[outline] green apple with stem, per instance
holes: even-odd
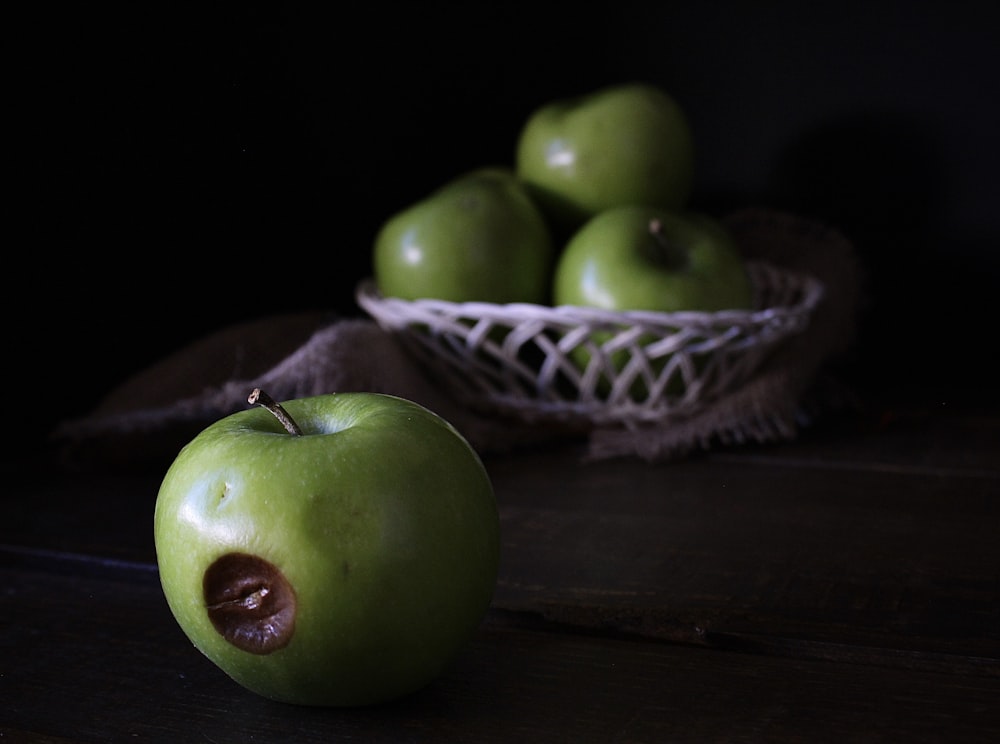
[[[630,204],[644,204],[677,210],[686,207],[693,187],[695,148],[689,119],[677,100],[660,87],[641,81],[604,87],[583,95],[551,101],[534,110],[524,122],[516,143],[515,173],[525,182],[547,216],[559,242],[589,218],[612,207]]]
[[[554,257],[554,249],[549,229],[539,208],[510,168],[485,167],[462,174],[424,197],[390,216],[380,227],[374,240],[373,263],[375,283],[382,295],[410,300],[429,298],[455,302],[474,301],[501,303],[521,302],[548,303]]]
[[[499,554],[499,518],[490,479],[477,453],[451,424],[422,406],[403,398],[373,393],[332,393],[278,403],[256,389],[248,400],[260,405],[229,415],[206,427],[180,451],[161,483],[155,506],[154,537],[162,588],[170,610],[195,647],[242,686],[272,700],[304,705],[359,706],[394,699],[421,689],[442,673],[473,634],[491,603],[497,577]]]
[[[658,312],[746,310],[753,306],[753,288],[742,257],[730,233],[719,221],[705,215],[637,205],[627,205],[606,210],[586,222],[566,244],[555,269],[553,295],[555,304],[589,307],[612,311],[649,311]],[[573,353],[575,361],[584,368],[590,363],[591,353],[586,346],[578,346]],[[621,370],[627,359],[624,350],[610,354],[614,370]],[[638,379],[629,391],[634,398],[647,395],[648,388]],[[599,345],[609,340],[610,331],[594,334],[593,343]],[[668,392],[681,392],[675,383]],[[662,369],[665,359],[660,359],[657,369]]]

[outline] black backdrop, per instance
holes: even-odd
[[[1000,37],[988,2],[875,2],[852,3],[619,3],[565,6],[341,4],[337,11],[115,7],[114,12],[65,8],[11,18],[7,96],[10,227],[6,236],[4,398],[14,406],[7,441],[38,441],[59,418],[83,415],[115,384],[189,342],[237,321],[308,308],[356,315],[352,288],[368,272],[371,241],[381,219],[458,173],[480,165],[511,163],[517,130],[530,111],[546,101],[629,79],[657,82],[677,97],[692,118],[699,156],[694,206],[717,212],[753,204],[786,209],[834,224],[855,241],[870,276],[872,298],[850,368],[860,386],[878,391],[924,386],[930,395],[993,394],[999,226],[998,85]]]

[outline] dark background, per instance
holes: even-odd
[[[630,79],[658,82],[678,99],[690,115],[699,151],[694,205],[712,213],[749,205],[774,206],[833,224],[854,241],[868,273],[870,302],[846,374],[864,392],[918,390],[930,400],[994,394],[1000,226],[998,79],[1000,42],[991,2],[755,3],[720,2],[576,4],[565,6],[342,4],[336,12],[312,13],[238,8],[203,10],[116,6],[113,12],[63,8],[11,18],[6,105],[10,226],[5,239],[5,400],[14,405],[7,441],[39,442],[59,419],[82,416],[122,380],[196,339],[236,322],[291,311],[320,309],[354,315],[353,287],[370,271],[369,250],[377,227],[389,214],[462,171],[485,164],[511,163],[519,125],[541,103]]]

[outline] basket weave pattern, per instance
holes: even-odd
[[[780,343],[805,329],[824,292],[818,280],[759,261],[746,262],[755,291],[754,309],[713,312],[613,312],[591,308],[526,304],[456,303],[430,299],[412,301],[381,297],[370,278],[358,285],[357,302],[381,327],[398,335],[409,352],[433,375],[437,383],[463,403],[485,413],[511,415],[522,421],[588,425],[651,423],[691,413],[746,382]]]

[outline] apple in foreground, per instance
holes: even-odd
[[[677,101],[663,89],[647,83],[637,82],[609,86],[578,97],[553,100],[532,112],[523,125],[517,140],[515,172],[527,185],[557,233],[568,234],[600,211],[627,204],[642,204],[680,210],[687,205],[693,186],[695,149],[689,120]]]
[[[484,167],[461,175],[388,218],[376,234],[373,250],[373,266],[376,285],[383,296],[412,300],[430,298],[455,302],[475,301],[501,303],[521,302],[541,303],[548,302],[555,248],[542,212],[510,168]]]
[[[499,561],[499,519],[491,482],[477,454],[457,430],[436,414],[406,399],[374,393],[336,393],[276,403],[256,389],[248,399],[261,405],[232,414],[208,426],[181,450],[162,481],[155,505],[154,537],[163,593],[180,628],[204,655],[245,688],[273,700],[304,705],[357,706],[395,699],[422,688],[442,673],[479,625],[493,597]]]
[[[718,221],[708,216],[637,205],[629,205],[604,211],[585,223],[567,243],[555,269],[553,295],[555,304],[591,307],[617,312],[638,310],[659,312],[745,310],[752,308],[753,288],[740,253],[728,230]],[[573,359],[582,367],[587,367],[591,355],[584,345],[574,349]],[[626,354],[619,352],[611,355],[614,369],[620,371],[626,360]],[[630,391],[633,397],[644,396],[648,391],[647,385],[635,384]],[[594,335],[593,342],[601,344],[611,335],[602,332]],[[670,392],[681,392],[675,384]],[[662,369],[665,358],[657,366]]]

